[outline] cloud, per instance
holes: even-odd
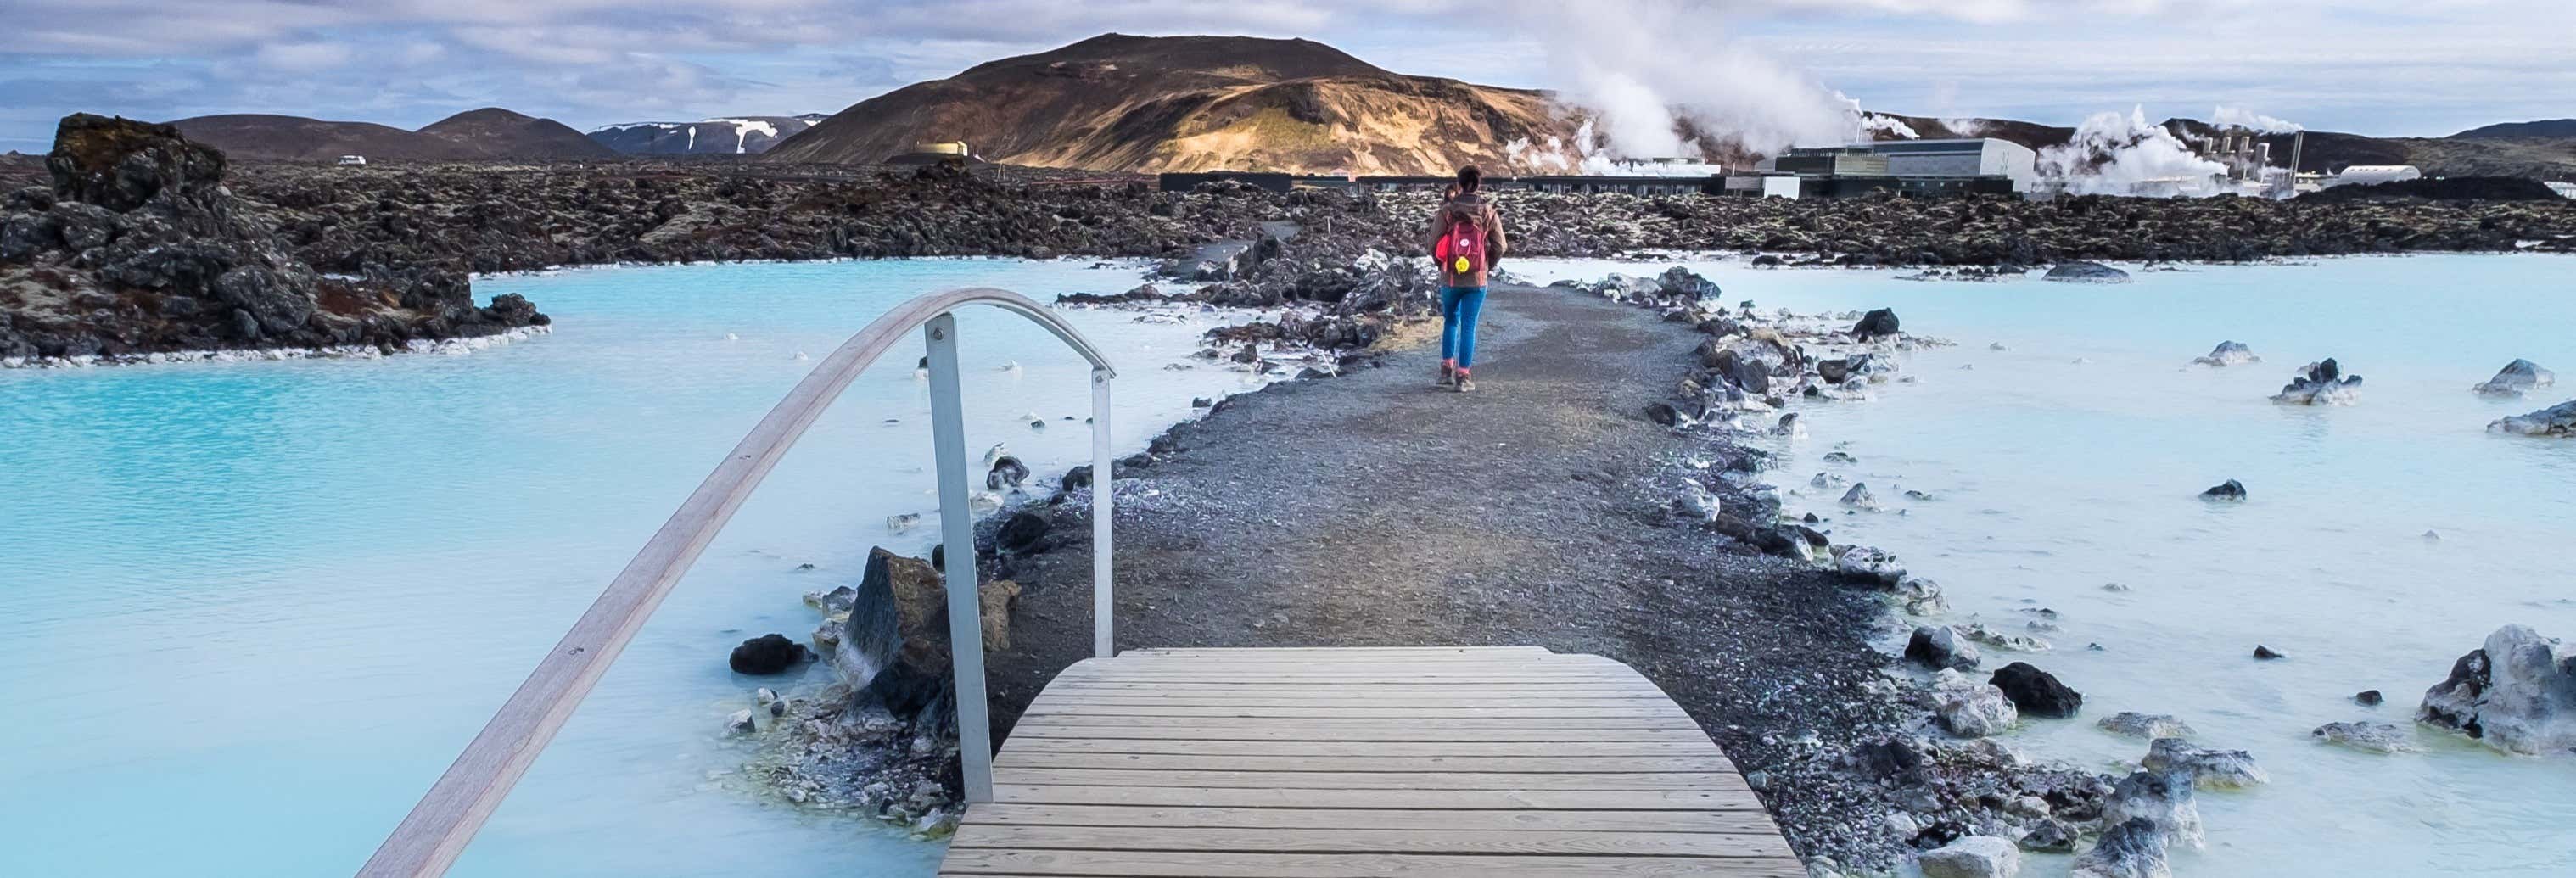
[[[301,43],[273,43],[261,46],[254,54],[257,64],[272,70],[294,73],[312,73],[340,66],[348,62],[353,54],[351,48],[344,44],[321,42]]]
[[[1850,93],[1875,109],[2072,123],[2104,109],[2252,106],[2325,129],[2434,135],[2497,120],[2566,114],[2557,96],[2576,92],[2564,40],[2576,30],[2576,4],[2547,0],[1640,0],[1576,4],[1518,0],[1329,0],[1227,4],[1154,0],[11,0],[0,34],[0,143],[21,148],[49,139],[55,117],[78,109],[162,118],[218,112],[285,112],[417,126],[468,106],[503,105],[584,127],[650,115],[726,115],[838,109],[891,87],[1110,31],[1308,36],[1395,70],[1565,91],[1604,105],[1611,135],[1659,151],[1651,106],[1668,102],[1767,142],[1820,138],[1848,115],[1821,98]]]

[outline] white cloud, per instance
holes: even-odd
[[[1149,0],[7,0],[9,26],[0,29],[0,141],[43,138],[61,113],[80,109],[162,116],[264,110],[420,124],[454,109],[491,104],[554,115],[578,126],[628,119],[645,110],[717,115],[839,109],[895,82],[942,76],[987,59],[1049,48],[1106,31],[1310,36],[1397,71],[1566,90],[1609,106],[1613,137],[1654,141],[1651,105],[1671,101],[1762,142],[1821,138],[1848,115],[1822,99],[1839,89],[1878,109],[1952,117],[2005,115],[2066,124],[2112,108],[2250,106],[2328,130],[2436,134],[2491,121],[2567,114],[2562,95],[2576,92],[2566,41],[2576,32],[2576,4],[2560,0],[1633,0],[1576,4],[1535,0],[1315,0],[1224,4]]]
[[[254,54],[254,58],[260,66],[277,71],[295,73],[313,73],[341,66],[351,59],[353,52],[349,45],[327,42],[305,42],[301,43],[271,43],[260,47]]]

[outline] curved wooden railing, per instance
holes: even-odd
[[[1116,373],[1105,355],[1058,315],[1023,295],[998,289],[970,288],[921,296],[893,308],[832,352],[747,434],[656,533],[540,663],[360,870],[361,876],[436,876],[449,867],[696,559],[781,458],[857,376],[916,327],[923,328],[928,356],[943,542],[949,565],[948,603],[966,794],[970,803],[991,801],[991,747],[987,709],[974,541],[952,310],[967,305],[989,305],[1018,314],[1043,326],[1093,365],[1094,622],[1096,655],[1111,655],[1110,381]]]

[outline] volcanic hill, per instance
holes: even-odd
[[[857,103],[769,150],[770,161],[874,163],[908,151],[917,143],[963,140],[987,161],[1112,171],[1272,170],[1305,173],[1444,174],[1469,161],[1506,174],[1560,170],[1574,153],[1577,118],[1543,92],[1483,86],[1448,79],[1395,74],[1314,41],[1201,36],[1156,38],[1107,34],[1047,52],[987,62],[946,79],[918,83]]]

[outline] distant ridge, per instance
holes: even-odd
[[[2576,138],[2576,118],[2493,124],[2467,130],[2451,136],[2455,139],[2537,138]]]
[[[188,139],[213,146],[235,159],[286,161],[331,161],[346,154],[378,159],[438,161],[493,159],[543,160],[615,158],[616,152],[551,119],[532,117],[501,108],[489,107],[460,113],[414,131],[373,123],[263,114],[235,114],[192,117],[172,122]]]
[[[603,126],[588,132],[588,138],[623,155],[664,155],[759,154],[828,117],[818,112],[793,116],[740,116],[711,118],[695,122],[638,122]]]
[[[1279,170],[1310,173],[1445,174],[1470,161],[1504,173],[1561,169],[1575,142],[1575,122],[1543,93],[1392,73],[1314,41],[1211,36],[1143,37],[1109,33],[1049,51],[983,63],[947,79],[920,82],[855,104],[769,150],[773,161],[874,163],[911,150],[916,143],[964,140],[985,160],[1017,164],[1113,171]]]

